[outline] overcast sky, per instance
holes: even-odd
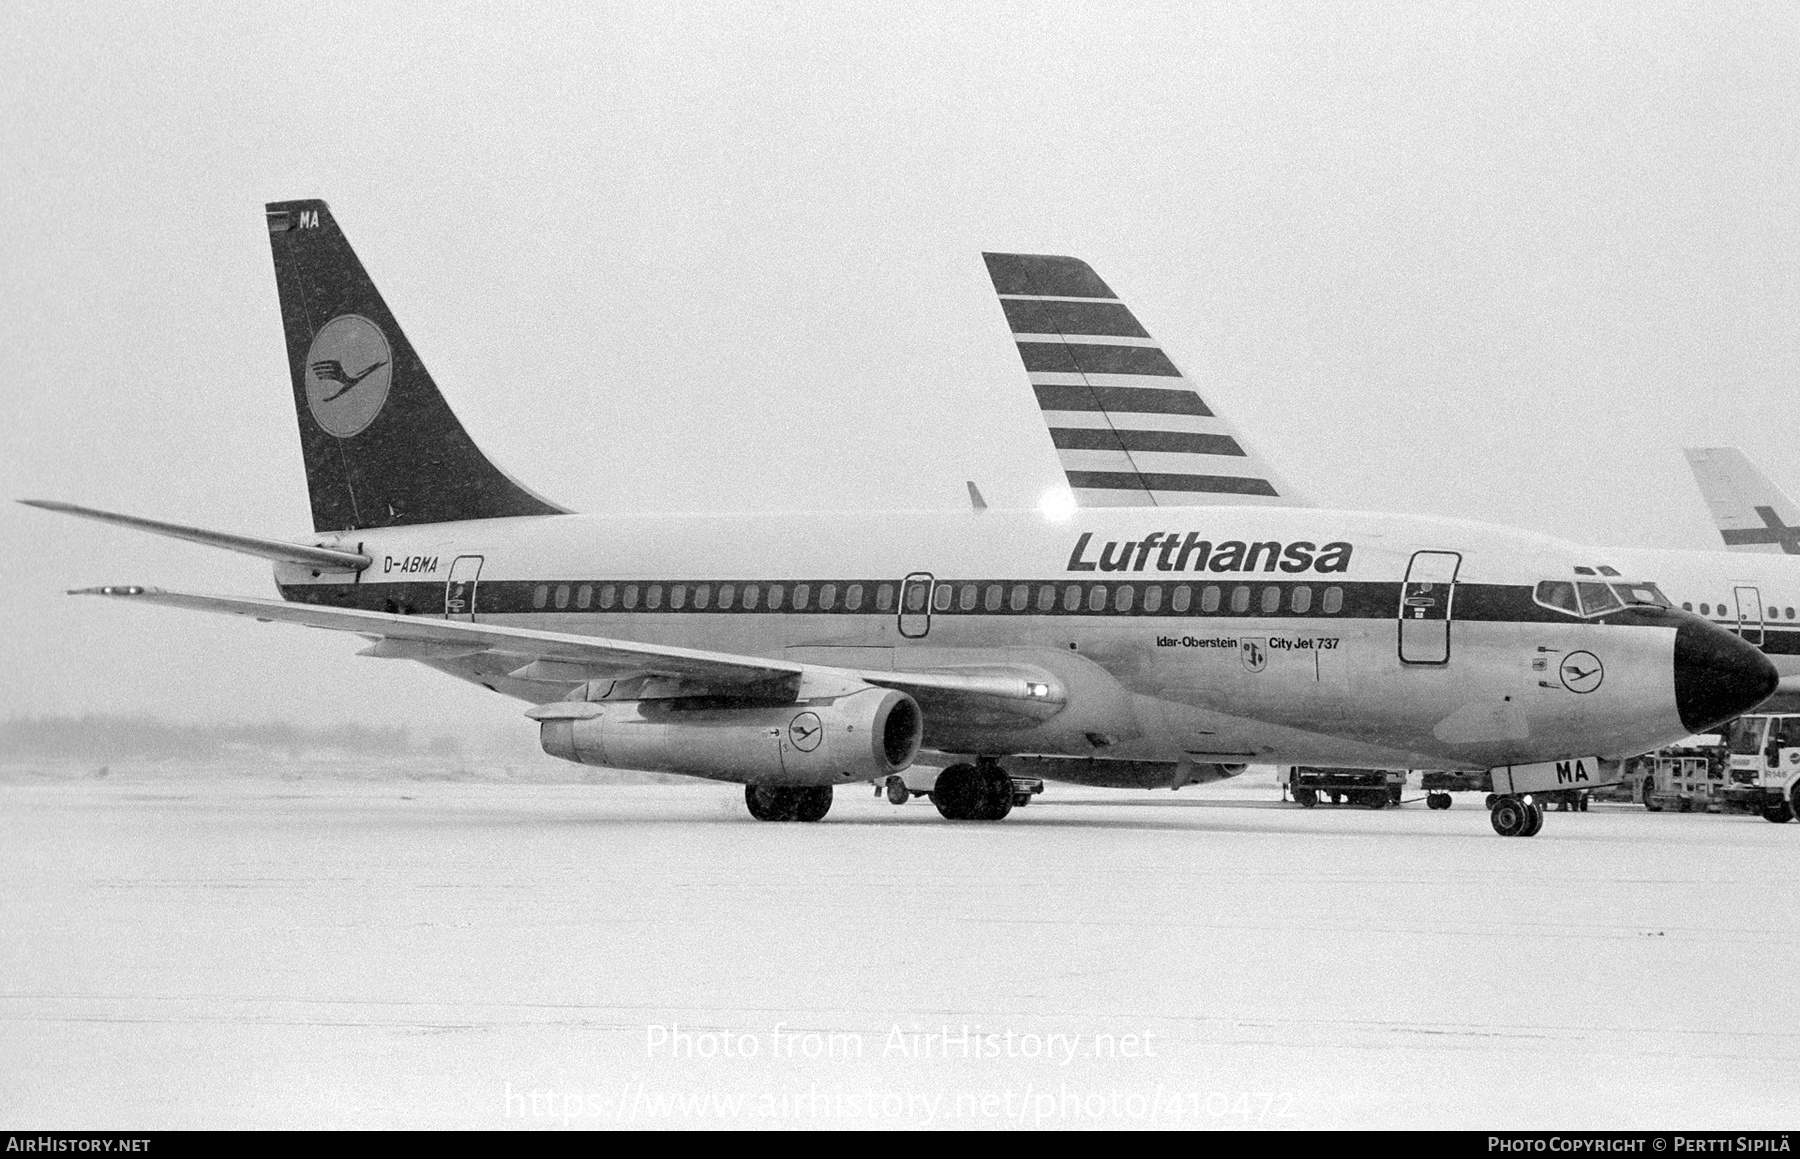
[[[262,202],[326,198],[436,378],[484,449],[543,494],[580,510],[955,508],[974,477],[997,506],[1034,506],[1062,477],[978,256],[982,248],[1076,254],[1094,264],[1219,409],[1239,420],[1292,481],[1323,504],[1467,516],[1603,543],[1707,549],[1717,543],[1679,454],[1682,444],[1739,444],[1798,492],[1790,433],[1800,415],[1800,5],[641,4],[493,11],[492,6],[19,4],[0,4],[0,497],[52,497],[220,528],[290,536],[310,529]],[[520,706],[401,662],[352,659],[357,642],[330,634],[64,598],[63,588],[110,581],[269,595],[264,563],[1,505],[0,702],[6,712],[153,711],[191,719],[301,718],[521,730]]]

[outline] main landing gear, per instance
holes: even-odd
[[[998,821],[1007,816],[1013,807],[1013,781],[994,761],[982,760],[975,764],[962,763],[950,766],[940,773],[930,795],[940,814],[948,820],[971,820]]]
[[[1490,819],[1496,833],[1504,837],[1536,836],[1544,824],[1544,810],[1529,796],[1520,797],[1508,794],[1496,797],[1491,807]]]
[[[833,801],[833,789],[830,785],[803,787],[745,785],[745,799],[748,810],[755,819],[762,821],[788,821],[817,822],[827,815]]]
[[[1446,810],[1452,807],[1452,798],[1448,792],[1433,792],[1428,794],[1426,800],[1428,808],[1432,810]]]

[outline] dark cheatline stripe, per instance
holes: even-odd
[[[1051,428],[1051,435],[1056,448],[1079,450],[1109,450],[1188,453],[1230,456],[1244,456],[1245,452],[1232,436],[1226,435],[1160,431],[1100,429],[1094,428]]]
[[[1028,371],[1131,374],[1179,377],[1180,372],[1159,348],[1034,342],[1018,342],[1018,348]]]
[[[1066,471],[1071,488],[1167,491],[1202,493],[1254,495],[1276,497],[1278,493],[1267,480],[1227,476],[1095,471]]]
[[[1211,418],[1212,413],[1192,390],[1153,388],[1033,384],[1042,410],[1055,411],[1190,415]]]
[[[1150,337],[1123,304],[1114,302],[1043,302],[1003,299],[1001,303],[1013,333]]]
[[[1068,256],[983,253],[996,292],[1003,294],[1107,298],[1117,297],[1085,262]]]

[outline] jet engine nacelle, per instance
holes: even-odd
[[[721,706],[717,700],[643,700],[600,702],[559,702],[532,710],[541,723],[541,745],[548,754],[567,760],[600,767],[665,772],[742,783],[799,786],[882,779],[907,768],[916,757],[922,740],[923,716],[916,702],[903,692],[867,687],[843,697],[773,706]]]

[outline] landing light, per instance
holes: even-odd
[[[1057,489],[1046,492],[1040,501],[1039,509],[1045,518],[1053,522],[1066,522],[1072,518],[1076,510],[1076,503],[1073,495],[1066,490]]]
[[[1048,696],[1049,688],[1047,684],[1034,682],[1027,685],[1029,695],[1034,698],[1044,698]]]

